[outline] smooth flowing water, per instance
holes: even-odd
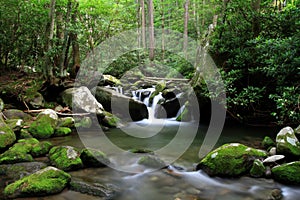
[[[197,134],[192,143],[187,150],[166,169],[151,171],[145,167],[137,164],[136,160],[128,160],[124,152],[124,160],[121,155],[108,154],[114,165],[124,169],[130,169],[136,173],[126,173],[110,168],[91,168],[70,172],[73,178],[90,183],[113,184],[119,188],[120,194],[112,199],[121,200],[149,200],[164,199],[169,200],[207,199],[224,200],[245,199],[249,200],[254,199],[268,199],[272,190],[277,188],[281,189],[286,200],[298,199],[300,192],[300,188],[283,185],[268,179],[261,178],[257,179],[246,177],[235,179],[227,179],[216,177],[208,177],[203,171],[193,171],[195,163],[199,162],[198,154],[207,126],[199,126]],[[127,125],[124,129],[111,129],[106,132],[101,132],[94,130],[85,131],[85,136],[74,133],[70,136],[59,138],[53,138],[52,141],[55,145],[69,145],[81,148],[85,147],[81,141],[83,138],[93,146],[99,145],[98,141],[92,136],[96,134],[102,138],[107,137],[115,145],[126,151],[130,149],[147,149],[155,151],[163,147],[171,141],[176,135],[179,125],[184,126],[187,135],[189,129],[195,125],[186,123],[182,124],[171,121],[165,125],[159,133],[149,138],[139,138],[130,136],[125,132],[131,132],[142,135],[158,130],[155,124],[150,125],[145,121]],[[265,135],[273,136],[278,132],[269,128],[253,128],[234,125],[225,127],[215,147],[231,142],[239,142],[254,147],[258,146]],[[58,200],[62,199],[66,200],[83,199],[101,199],[101,197],[91,196],[68,190],[53,196],[29,199],[53,199]],[[136,128],[137,124],[141,126],[147,126],[147,130],[143,132]],[[162,159],[168,160],[169,155],[167,153]]]

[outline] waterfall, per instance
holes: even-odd
[[[161,92],[153,97],[152,101],[150,101],[151,96],[155,91],[155,87],[150,87],[152,88],[141,89],[134,91],[132,91],[132,98],[139,101],[143,102],[147,107],[149,115],[148,121],[152,123],[164,123],[166,119],[167,120],[172,121],[176,121],[176,117],[180,115],[183,111],[185,107],[184,105],[178,110],[177,115],[175,118],[167,118],[167,113],[164,108],[160,105],[160,101],[165,99],[164,98]],[[156,116],[157,110],[159,109],[160,111],[160,115],[164,116],[163,117],[159,116],[161,117]],[[180,98],[183,94],[184,93],[180,93],[176,95],[176,98]]]

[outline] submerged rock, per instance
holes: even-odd
[[[29,131],[32,135],[34,137],[39,139],[48,138],[52,136],[57,125],[58,121],[58,117],[55,111],[50,109],[46,109],[38,115],[36,121],[33,122],[30,126]]]
[[[71,180],[71,176],[63,171],[52,167],[48,167],[44,169],[36,172],[17,181],[5,187],[4,191],[4,195],[8,198],[26,197],[33,196],[40,196],[49,195],[61,192],[68,184]]]
[[[300,155],[300,143],[295,135],[294,130],[290,127],[286,127],[282,129],[281,129],[279,133],[277,134],[276,141],[277,153],[282,154],[288,156],[295,156],[299,157]]]
[[[49,152],[49,158],[52,164],[58,168],[63,170],[66,171],[76,170],[82,168],[83,166],[82,160],[80,159],[80,155],[79,151],[75,148],[70,146],[54,146]]]
[[[12,145],[15,141],[16,140],[16,136],[12,129],[5,123],[1,116],[0,117],[0,151],[7,148]]]
[[[265,151],[259,150],[237,143],[232,143],[230,144],[225,144],[211,152],[197,165],[196,169],[198,170],[202,169],[208,174],[212,176],[239,176],[249,172],[252,166],[255,159],[263,158],[267,156],[267,154]]]
[[[272,172],[274,179],[280,182],[291,184],[295,184],[299,185],[300,183],[300,161],[298,161],[294,162],[288,163],[272,168]]]
[[[167,165],[164,161],[157,157],[152,155],[145,155],[147,156],[143,156],[138,160],[138,164],[153,168],[158,168],[160,169],[166,167]]]
[[[119,191],[119,189],[115,186],[110,184],[108,185],[97,183],[90,184],[85,182],[75,180],[71,179],[73,180],[70,183],[70,189],[78,192],[95,196],[104,197],[107,199],[111,199],[115,196],[116,196]]]
[[[89,149],[83,149],[81,152],[80,157],[84,165],[88,167],[104,167],[110,164],[110,160],[108,158],[104,153],[99,150],[93,149],[87,148]]]

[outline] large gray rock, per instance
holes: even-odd
[[[2,150],[10,146],[15,142],[16,138],[16,136],[12,129],[5,123],[1,116],[0,117],[0,150]]]
[[[300,155],[300,143],[295,135],[294,130],[290,127],[286,127],[282,129],[281,130],[278,134],[277,133],[276,140],[277,153],[282,154],[288,156],[295,156],[299,157]]]
[[[29,121],[33,118],[28,114],[27,114],[20,110],[14,109],[8,109],[4,111],[3,112],[3,113],[7,119],[21,119],[25,121]]]
[[[138,121],[143,119],[148,118],[148,111],[146,105],[139,101],[137,101],[131,98],[116,92],[110,89],[101,87],[96,87],[92,89],[92,93],[95,94],[96,99],[101,103],[106,111],[111,112],[114,114],[121,115],[119,116],[123,119],[131,119],[134,121]]]
[[[16,180],[20,179],[25,176],[29,175],[38,171],[48,166],[45,163],[41,162],[24,162],[22,163],[10,164],[6,164],[0,165],[0,175],[3,175],[8,177],[9,179]]]
[[[98,115],[102,115],[103,110],[103,106],[95,98],[87,87],[81,86],[83,87],[75,88],[70,88],[64,91],[61,95],[63,103],[70,107],[70,108],[75,109],[81,110],[90,113],[94,113]]]
[[[28,176],[26,176],[19,180],[13,183],[8,185],[4,190],[4,195],[8,198],[12,198],[34,196],[42,196],[49,195],[61,192],[69,183],[71,179],[71,176],[63,171],[52,167],[47,167]]]

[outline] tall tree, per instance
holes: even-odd
[[[148,3],[149,22],[149,58],[152,62],[154,59],[155,42],[154,29],[154,11],[153,0],[149,0]]]
[[[46,29],[46,43],[45,47],[46,51],[45,61],[44,70],[44,75],[46,78],[51,84],[54,83],[53,65],[52,60],[51,51],[53,44],[54,29],[55,21],[55,10],[56,0],[51,0],[50,8],[49,13],[49,20]]]
[[[186,57],[187,57],[187,53],[188,39],[188,29],[189,13],[189,0],[186,0],[185,4],[184,5],[184,14],[185,12],[184,17],[184,38],[183,47],[183,51]]]

